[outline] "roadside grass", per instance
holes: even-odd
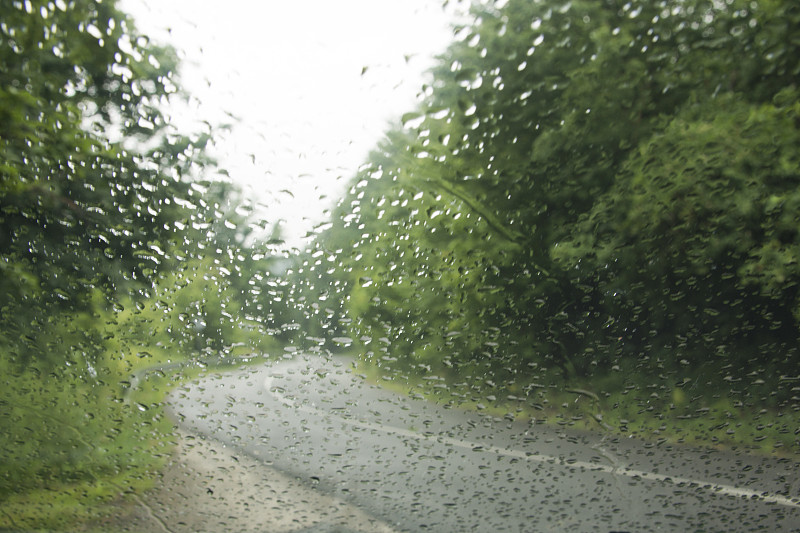
[[[497,388],[478,392],[467,383],[451,384],[444,379],[426,378],[410,373],[387,372],[379,366],[356,359],[356,370],[369,381],[399,393],[469,411],[481,412],[500,420],[518,420],[608,434],[620,438],[634,438],[643,441],[646,446],[668,444],[743,451],[748,454],[800,458],[800,406],[780,407],[759,405],[720,395],[696,395],[690,398],[683,389],[677,388],[667,391],[629,385],[624,387],[620,379],[578,384],[571,387],[560,385],[525,387],[513,385],[504,390]]]
[[[125,507],[125,503],[153,486],[157,474],[169,456],[173,445],[171,438],[172,424],[158,407],[145,408],[145,402],[152,406],[151,400],[164,396],[169,389],[164,387],[136,398],[121,418],[116,418],[113,422],[122,422],[127,426],[123,431],[113,430],[104,435],[91,434],[82,427],[75,430],[86,433],[85,440],[92,446],[82,461],[95,461],[96,465],[83,466],[74,480],[44,479],[20,491],[7,495],[3,502],[0,517],[0,529],[32,531],[84,531],[84,524],[90,524],[104,517],[118,513]]]
[[[180,366],[148,372],[126,400],[122,400],[123,390],[118,391],[116,403],[126,403],[124,418],[125,431],[120,431],[92,451],[99,455],[116,455],[115,461],[103,460],[104,465],[72,482],[41,482],[34,487],[7,495],[0,505],[0,530],[39,532],[58,531],[78,531],[88,533],[108,531],[107,526],[97,526],[98,523],[124,524],[126,517],[142,511],[139,496],[154,487],[160,472],[171,455],[176,443],[174,435],[175,426],[165,413],[163,402],[171,390],[204,374],[224,371],[250,365],[263,364],[270,356],[243,357],[239,353],[231,357],[216,359],[212,362],[188,361]],[[164,363],[169,358],[157,353],[152,359],[142,359],[134,372],[152,365],[153,361]],[[102,406],[94,406],[98,412],[103,412]],[[108,410],[119,409],[118,405]]]
[[[152,473],[162,466],[169,450],[165,449],[160,453],[154,453],[142,459],[138,467],[119,474],[98,475],[97,478],[74,483],[59,483],[13,495],[3,502],[0,518],[0,529],[4,530],[37,532],[54,531],[86,531],[87,525],[120,512],[131,495],[143,492],[153,486]]]

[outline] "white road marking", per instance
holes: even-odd
[[[349,426],[401,436],[421,441],[434,441],[469,450],[493,453],[500,456],[511,457],[527,461],[605,473],[612,475],[688,486],[734,497],[752,499],[800,509],[800,499],[771,494],[766,491],[760,491],[679,476],[673,476],[622,467],[575,460],[568,461],[561,457],[522,451],[509,448],[484,445],[460,439],[440,435],[426,434],[386,424],[378,424],[362,420],[345,418],[333,412],[321,410],[309,405],[299,404],[273,386],[273,378],[268,376],[263,385],[270,394],[285,405],[305,413],[335,418]]]

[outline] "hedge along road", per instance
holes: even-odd
[[[170,408],[184,430],[220,441],[326,494],[342,499],[400,531],[609,531],[784,531],[800,529],[800,491],[797,463],[787,460],[663,445],[657,447],[637,441],[501,419],[412,399],[371,385],[353,373],[350,359],[299,355],[293,360],[201,378],[171,394]]]

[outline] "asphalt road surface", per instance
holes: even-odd
[[[607,435],[584,433],[457,410],[403,396],[369,384],[354,374],[347,359],[299,355],[290,361],[205,377],[172,394],[171,408],[184,430],[217,440],[323,493],[346,501],[398,531],[473,532],[667,532],[800,531],[800,464],[787,460],[652,444]]]

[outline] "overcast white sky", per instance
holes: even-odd
[[[191,109],[178,111],[178,120],[205,119],[213,123],[230,122],[229,112],[241,119],[219,149],[221,162],[233,179],[249,189],[249,196],[262,205],[268,224],[284,219],[283,236],[294,246],[301,246],[300,237],[325,218],[324,211],[332,206],[391,120],[412,109],[434,56],[444,51],[452,36],[453,10],[462,6],[443,7],[443,0],[335,0],[124,0],[120,6],[134,17],[139,30],[160,42],[169,42],[182,53],[182,84],[194,97]]]

